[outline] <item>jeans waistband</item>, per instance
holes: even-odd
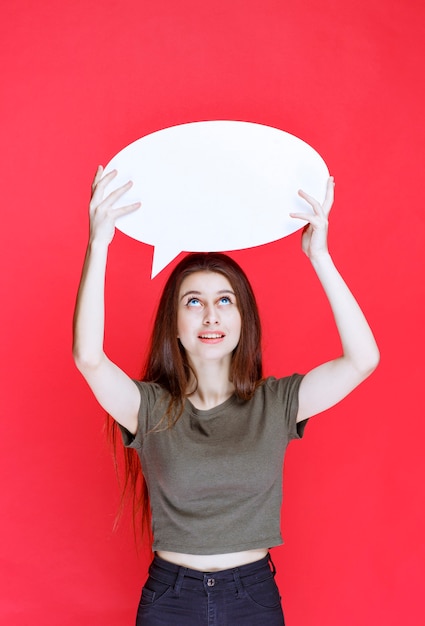
[[[206,585],[209,587],[221,586],[227,583],[246,586],[250,585],[275,575],[276,570],[269,554],[261,559],[252,563],[233,568],[211,572],[204,572],[184,567],[167,561],[155,555],[149,569],[149,575],[162,582],[174,586],[186,586],[186,584],[195,585],[198,580],[201,585]]]

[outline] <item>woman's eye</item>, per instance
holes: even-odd
[[[231,301],[229,297],[222,297],[219,302],[224,305],[231,304]]]
[[[196,298],[190,298],[187,303],[187,306],[192,307],[196,306],[200,306],[200,301]]]

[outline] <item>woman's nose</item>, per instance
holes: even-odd
[[[218,324],[219,322],[219,317],[217,312],[214,307],[206,307],[203,321],[205,325],[209,325]]]

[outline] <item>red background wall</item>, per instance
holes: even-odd
[[[0,621],[8,626],[51,625],[124,626],[133,622],[147,559],[136,555],[128,517],[116,534],[111,530],[119,496],[109,451],[102,432],[103,414],[73,364],[71,356],[71,318],[87,233],[87,205],[91,180],[98,162],[105,163],[124,146],[143,135],[174,124],[211,119],[245,120],[275,126],[301,137],[323,155],[336,179],[337,197],[332,216],[330,242],[334,258],[359,299],[375,331],[383,355],[380,367],[372,377],[340,405],[310,421],[304,442],[291,444],[287,455],[283,525],[285,546],[274,551],[289,626],[416,625],[424,623],[424,524],[423,281],[424,5],[420,0],[337,0],[197,2],[193,0],[62,0],[3,2],[0,38],[4,63],[1,100],[2,144],[2,210],[1,247],[2,411],[0,447],[2,485]],[[339,347],[330,312],[309,264],[300,252],[298,233],[276,243],[233,254],[253,279],[264,318],[266,371],[278,374],[303,371],[334,355]],[[107,285],[107,347],[112,357],[133,376],[138,375],[157,298],[168,269],[150,282],[151,249],[118,233],[111,249]]]

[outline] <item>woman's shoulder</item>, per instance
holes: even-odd
[[[133,381],[138,388],[143,402],[147,402],[150,406],[151,405],[155,404],[158,400],[169,399],[170,395],[168,391],[161,385],[159,383],[141,380],[133,379]]]
[[[295,392],[298,392],[299,387],[304,375],[297,373],[281,377],[271,376],[265,377],[260,384],[257,391],[263,394],[275,394],[279,396],[288,396]]]

